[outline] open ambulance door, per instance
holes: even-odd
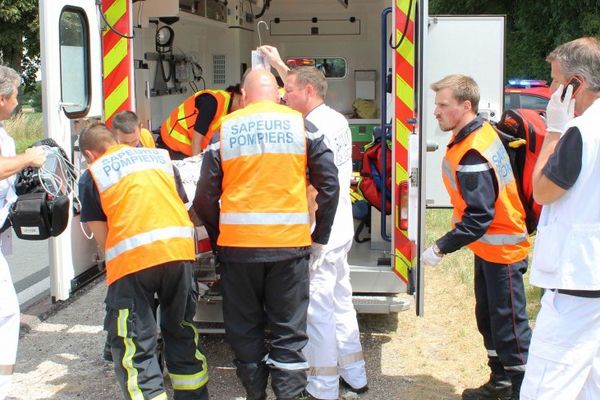
[[[45,136],[54,139],[67,153],[79,174],[83,158],[78,151],[76,139],[82,128],[92,121],[100,120],[103,110],[101,39],[96,2],[91,0],[40,0],[39,4],[41,51],[42,94]],[[53,302],[67,299],[80,286],[101,272],[98,261],[100,256],[94,239],[87,238],[79,221],[77,200],[72,198],[72,204],[68,227],[60,236],[49,241],[50,251],[50,287]]]
[[[392,58],[393,62],[392,92],[393,96],[392,140],[393,218],[392,244],[394,273],[406,284],[408,294],[412,294],[415,299],[415,310],[417,315],[423,315],[424,297],[423,271],[419,261],[425,233],[424,228],[425,215],[423,174],[424,168],[423,164],[426,141],[421,133],[422,121],[423,87],[423,78],[422,67],[423,63],[424,35],[428,12],[426,0],[397,0],[393,9],[393,32],[389,45],[394,53]]]

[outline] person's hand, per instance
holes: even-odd
[[[423,252],[421,256],[421,260],[424,265],[434,267],[442,260],[443,256],[438,250],[436,244],[428,248]]]
[[[268,45],[264,45],[257,48],[261,53],[267,60],[271,66],[275,68],[279,65],[283,64],[283,62],[278,51],[276,47]]]
[[[566,93],[562,101],[561,97],[564,87],[562,83],[552,95],[548,103],[546,111],[547,132],[556,132],[561,134],[565,132],[567,124],[574,116],[575,99],[572,99],[573,88],[571,85],[567,86]]]
[[[326,245],[321,244],[313,242],[311,246],[311,253],[309,262],[309,266],[311,271],[315,271],[324,261],[326,252],[325,253],[325,249]]]
[[[25,154],[28,158],[28,165],[34,167],[41,167],[45,162],[47,158],[46,152],[40,147],[32,147],[25,150]]]

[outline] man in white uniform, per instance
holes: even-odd
[[[354,392],[361,393],[368,390],[366,373],[355,310],[353,306],[347,254],[352,244],[354,230],[350,194],[352,137],[347,120],[343,115],[324,104],[327,88],[327,82],[322,72],[313,67],[302,67],[290,71],[280,57],[276,48],[269,46],[263,46],[258,49],[263,53],[285,82],[284,100],[288,106],[302,113],[306,119],[317,127],[320,134],[324,135],[327,146],[333,151],[340,185],[340,196],[329,241],[319,259],[312,260],[310,275],[310,297],[307,332],[309,340],[303,351],[310,366],[307,390],[310,396],[319,399],[338,399],[340,381]]]
[[[10,206],[16,199],[14,188],[15,174],[27,166],[40,167],[46,161],[46,155],[40,147],[35,147],[27,149],[24,154],[16,156],[14,140],[8,135],[1,122],[10,118],[18,103],[17,99],[18,87],[22,78],[11,68],[4,66],[0,66],[0,227],[4,227]],[[12,229],[7,229],[0,236],[1,247],[0,256],[0,342],[2,346],[0,353],[0,400],[5,399],[10,383],[16,359],[20,322],[20,313],[18,299],[12,281],[9,268],[3,255],[10,254],[10,240],[12,236]]]
[[[547,106],[547,134],[533,173],[533,189],[535,201],[544,205],[538,226],[530,279],[530,283],[546,289],[531,341],[526,373],[521,391],[521,400],[547,400],[566,399],[575,400],[600,399],[600,184],[600,39],[585,37],[559,45],[547,58],[551,68],[553,94]]]

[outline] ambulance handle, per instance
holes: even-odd
[[[82,105],[78,103],[68,102],[59,102],[58,104],[60,108],[73,107],[77,107],[82,108]]]
[[[388,196],[386,183],[387,181],[387,172],[386,168],[387,162],[387,140],[388,132],[391,132],[391,125],[387,123],[386,81],[387,71],[387,54],[388,50],[387,35],[387,16],[392,13],[392,7],[386,7],[381,14],[381,44],[380,75],[379,79],[380,85],[380,135],[382,154],[382,164],[380,167],[382,182],[381,211],[381,238],[386,241],[391,242],[391,236],[387,234],[387,222],[386,205]]]

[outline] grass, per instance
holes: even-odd
[[[473,253],[466,247],[444,258],[441,265],[445,270],[456,276],[458,280],[470,288],[472,293],[473,285]],[[425,241],[427,247],[444,234],[450,229],[451,214],[451,210],[447,209],[428,209],[426,213],[426,236]],[[540,308],[541,289],[528,284],[529,269],[525,276],[525,282],[527,302],[527,310],[530,321],[534,321]],[[531,239],[533,244],[533,238],[529,238]]]
[[[5,121],[4,126],[6,130],[15,140],[17,153],[21,153],[32,144],[44,137],[43,126],[43,118],[42,113],[20,113]]]

